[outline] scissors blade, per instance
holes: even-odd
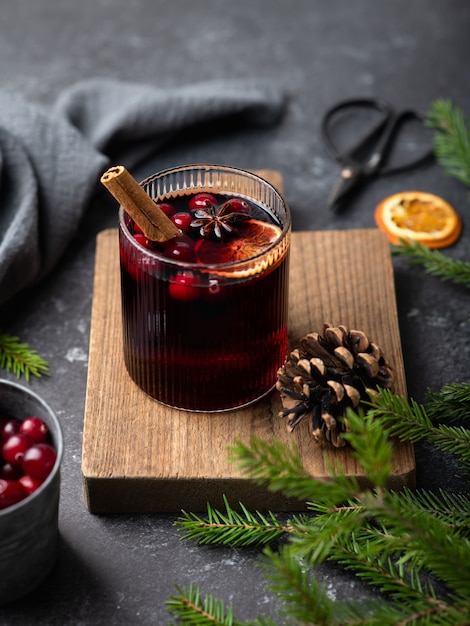
[[[343,200],[358,184],[362,176],[362,171],[356,168],[349,166],[343,168],[340,174],[340,177],[332,189],[328,201],[328,207],[331,209],[336,209]]]

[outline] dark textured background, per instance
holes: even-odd
[[[289,92],[289,108],[282,124],[272,129],[231,128],[224,124],[197,130],[178,138],[132,172],[139,178],[170,165],[200,161],[224,163],[250,169],[273,168],[283,173],[286,197],[293,211],[295,229],[344,229],[374,226],[373,209],[384,196],[413,187],[442,195],[461,212],[465,231],[459,243],[445,252],[455,258],[469,259],[469,200],[466,189],[434,163],[407,174],[372,181],[339,215],[326,209],[326,199],[339,171],[322,146],[318,127],[324,109],[340,99],[359,96],[379,96],[399,107],[412,106],[426,111],[434,98],[450,98],[470,116],[469,61],[470,4],[464,0],[393,0],[389,2],[320,0],[242,0],[234,3],[222,0],[80,0],[14,0],[0,0],[0,85],[49,106],[63,89],[81,78],[107,76],[166,87],[219,77],[270,77]],[[174,584],[200,583],[203,590],[234,604],[238,619],[248,619],[260,611],[275,616],[275,603],[266,591],[252,551],[200,547],[180,540],[182,535],[171,525],[175,517],[163,515],[100,517],[88,514],[82,499],[80,466],[95,240],[97,231],[116,224],[115,206],[99,193],[74,241],[56,270],[43,283],[0,310],[0,327],[30,343],[50,362],[52,376],[29,383],[55,408],[64,430],[66,447],[63,465],[60,519],[62,546],[56,569],[39,590],[23,602],[0,609],[0,624],[100,625],[165,624],[170,620],[163,603],[174,591]],[[468,290],[428,276],[403,260],[394,260],[398,307],[409,393],[422,401],[428,388],[438,390],[444,383],[467,380],[470,351]],[[465,489],[463,479],[455,463],[428,445],[416,447],[419,487]],[[334,598],[356,597],[365,592],[357,580],[326,566],[318,574]]]

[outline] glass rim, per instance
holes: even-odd
[[[286,213],[286,217],[281,232],[275,241],[271,243],[256,254],[244,259],[219,263],[203,263],[182,261],[171,259],[156,251],[148,249],[138,242],[130,233],[125,222],[124,215],[125,211],[122,205],[119,206],[119,222],[123,233],[131,245],[149,257],[164,263],[165,265],[187,270],[194,269],[201,271],[221,270],[240,267],[246,265],[251,265],[281,244],[289,234],[292,227],[292,218],[290,208],[281,192],[267,180],[250,171],[235,167],[212,164],[192,164],[168,168],[149,176],[138,183],[143,187],[166,175],[180,171],[187,170],[207,169],[209,171],[214,169],[243,174],[268,186],[281,202]]]

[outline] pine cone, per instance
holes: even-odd
[[[285,366],[278,371],[278,379],[276,387],[280,393],[281,401],[284,408],[278,415],[287,419],[287,427],[290,433],[306,417],[311,416],[311,430],[314,440],[321,445],[327,442],[336,447],[343,447],[346,442],[340,435],[348,430],[344,415],[347,407],[357,408],[363,400],[370,400],[370,395],[376,394],[378,387],[391,388],[393,384],[393,372],[383,355],[378,345],[370,341],[361,330],[349,330],[343,326],[334,327],[325,323],[323,333],[310,333],[301,339],[300,346],[292,351]]]

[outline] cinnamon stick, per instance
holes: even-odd
[[[151,240],[161,242],[167,241],[181,234],[177,227],[164,213],[127,170],[124,166],[114,166],[107,170],[101,177],[100,181],[123,207],[130,216],[138,225],[146,237]]]

